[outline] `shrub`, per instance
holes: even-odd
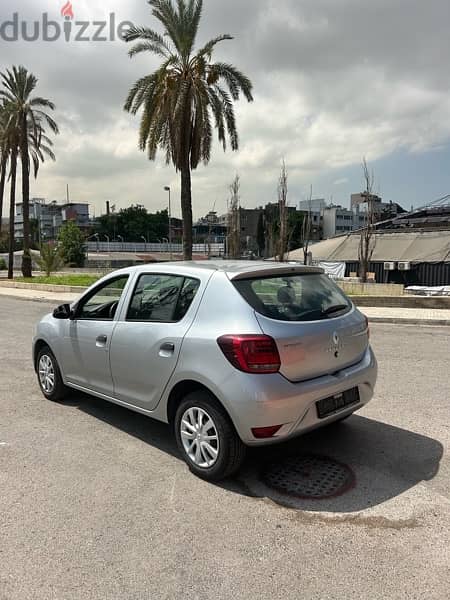
[[[35,259],[37,263],[41,270],[45,272],[48,278],[51,274],[61,268],[64,264],[59,247],[57,245],[50,243],[42,244],[40,250],[40,256]]]

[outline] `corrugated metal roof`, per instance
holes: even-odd
[[[450,262],[450,230],[427,232],[416,231],[384,233],[377,232],[374,252],[372,258],[373,262],[397,261],[424,262]],[[347,262],[358,261],[358,254],[360,235],[355,233],[329,239],[310,246],[314,260],[337,261]],[[299,249],[288,254],[291,260],[303,260],[303,250]]]

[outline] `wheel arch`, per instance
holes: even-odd
[[[229,412],[224,405],[213,391],[205,385],[196,380],[184,380],[177,383],[172,389],[168,397],[167,404],[167,420],[170,425],[173,425],[177,408],[181,401],[190,393],[201,390],[206,392],[212,396],[228,417],[233,424],[233,421]]]
[[[53,355],[55,353],[54,352],[51,346],[48,342],[48,341],[43,338],[40,338],[35,341],[33,349],[33,363],[35,371],[37,372],[37,361],[39,353],[40,352],[42,348],[47,347],[49,348]]]

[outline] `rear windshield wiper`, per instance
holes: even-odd
[[[325,317],[337,312],[344,310],[348,308],[348,304],[338,304],[340,305],[335,305],[331,306],[324,310],[323,310],[321,314]]]

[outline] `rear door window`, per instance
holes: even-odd
[[[162,322],[171,323],[181,321],[189,309],[197,293],[200,284],[198,280],[181,276],[173,275],[146,274],[141,275],[134,291],[127,315],[127,321],[154,322]]]
[[[351,310],[351,303],[338,286],[324,274],[311,273],[276,277],[255,278],[233,281],[234,285],[247,302],[260,314],[281,321],[309,321],[337,317]]]

